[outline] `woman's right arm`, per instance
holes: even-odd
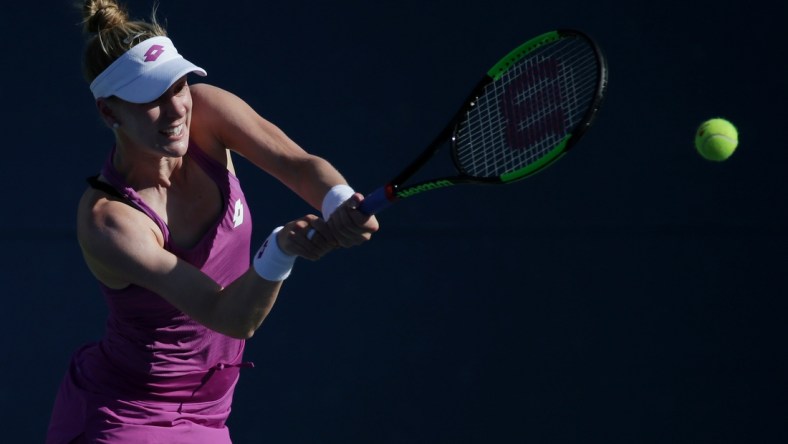
[[[111,288],[122,288],[130,284],[141,286],[161,296],[177,308],[208,328],[231,337],[247,339],[252,336],[271,310],[277,298],[282,282],[263,279],[252,267],[224,289],[197,268],[164,249],[164,243],[160,232],[151,219],[124,203],[108,199],[99,191],[88,190],[80,203],[78,222],[78,237],[86,262],[96,278]],[[313,215],[289,223],[273,238],[284,253],[316,259],[335,247],[329,239],[330,231],[322,220]],[[319,242],[304,242],[310,228],[317,229]]]

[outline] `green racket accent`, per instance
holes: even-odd
[[[530,175],[545,167],[558,158],[566,152],[565,147],[573,135],[568,135],[556,146],[537,161],[522,168],[511,172],[505,173],[500,176],[500,180],[504,183],[512,182],[521,179]]]
[[[557,31],[550,31],[527,41],[512,51],[492,67],[486,74],[494,80],[498,80],[509,68],[513,64],[538,48],[548,43],[558,40],[561,37]]]
[[[413,195],[432,190],[436,189],[443,188],[455,185],[452,181],[446,179],[442,179],[436,181],[428,182],[413,186],[414,187],[409,187],[395,193],[398,197],[403,198],[409,197]]]

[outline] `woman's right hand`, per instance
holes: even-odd
[[[317,216],[312,214],[308,214],[300,218],[287,223],[284,227],[277,235],[277,242],[280,249],[287,254],[302,257],[309,260],[314,261],[319,259],[329,252],[338,247],[338,243],[327,223]]]

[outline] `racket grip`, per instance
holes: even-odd
[[[367,195],[358,208],[359,211],[367,215],[374,215],[390,206],[394,201],[389,199],[386,186],[379,188]]]
[[[365,197],[357,209],[366,215],[374,215],[391,205],[394,201],[389,200],[385,186],[374,191]],[[307,238],[311,240],[317,231],[313,228],[311,228],[307,234]]]

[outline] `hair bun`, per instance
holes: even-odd
[[[128,21],[128,15],[125,9],[114,0],[86,0],[83,7],[84,31],[88,33],[94,33],[120,25]]]

